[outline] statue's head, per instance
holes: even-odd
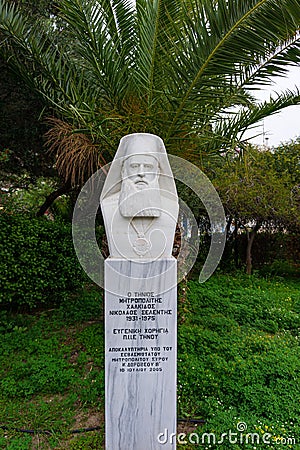
[[[122,179],[127,177],[133,181],[136,185],[136,187],[141,189],[145,187],[155,179],[156,179],[159,172],[159,144],[158,137],[154,135],[136,134],[128,135],[124,147],[124,156],[125,158],[123,162],[122,173]]]
[[[111,164],[101,193],[100,199],[109,245],[111,257],[124,257],[124,255],[132,257],[140,256],[151,257],[171,256],[174,236],[178,213],[178,199],[174,180],[164,144],[160,137],[145,133],[137,133],[124,136],[121,140],[114,159]]]
[[[121,215],[126,218],[141,217],[159,217],[161,213],[161,195],[175,197],[177,198],[175,186],[163,141],[161,138],[155,135],[146,133],[136,133],[124,136],[121,140],[119,147],[111,166],[102,192],[101,199],[108,198],[112,195],[119,195],[119,210]]]

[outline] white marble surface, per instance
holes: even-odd
[[[155,135],[144,133],[136,133],[122,137],[115,157],[111,165],[101,194],[100,201],[108,242],[110,257],[117,258],[128,258],[133,259],[139,257],[153,259],[171,256],[179,208],[176,188],[165,148],[162,139]]]
[[[126,260],[110,258],[105,262],[105,377],[106,400],[105,404],[106,442],[106,450],[141,450],[176,449],[176,441],[161,444],[158,439],[159,434],[168,430],[168,435],[176,432],[176,341],[177,331],[176,327],[177,311],[176,262],[175,258],[169,258],[152,261],[135,262]],[[166,286],[174,286],[165,293]]]

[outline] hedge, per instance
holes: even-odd
[[[75,290],[80,287],[85,279],[85,275],[79,264],[73,247],[71,225],[58,221],[51,221],[45,218],[35,218],[18,214],[11,215],[0,213],[0,269],[1,273],[0,286],[0,306],[15,305],[26,305],[33,309],[41,304],[57,303],[69,292]]]

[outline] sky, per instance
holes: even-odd
[[[244,135],[248,138],[254,134],[265,133],[249,141],[258,145],[277,146],[282,142],[286,142],[297,137],[300,137],[300,105],[289,107],[274,115],[266,119],[254,130],[249,131]],[[255,94],[260,101],[268,100],[270,95],[275,96],[275,92],[281,92],[287,89],[295,90],[296,85],[300,90],[300,66],[296,67],[291,67],[287,76],[285,77],[276,77],[272,85]]]

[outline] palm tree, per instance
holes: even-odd
[[[58,2],[59,23],[53,18],[43,22],[34,23],[8,1],[0,0],[0,51],[10,65],[32,90],[40,95],[52,116],[48,142],[57,155],[56,169],[73,184],[81,182],[100,165],[112,158],[121,135],[133,132],[149,132],[161,135],[169,151],[197,162],[200,154],[216,154],[244,144],[243,133],[265,117],[300,101],[299,90],[283,92],[269,102],[257,103],[251,92],[270,83],[270,76],[285,74],[289,65],[297,65],[300,60],[299,32],[300,0],[135,0],[64,0]]]

